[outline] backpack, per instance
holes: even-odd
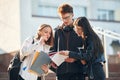
[[[16,52],[15,56],[12,58],[8,67],[8,70],[9,80],[18,80],[19,76],[20,67],[22,62],[25,60],[26,56],[22,58],[24,59],[20,60],[20,51],[19,51],[17,52]],[[34,40],[33,38],[32,44],[34,44]],[[31,37],[34,38],[34,37],[35,36]]]
[[[18,50],[18,53],[17,51],[15,55],[10,62],[8,69],[9,79],[10,80],[18,80],[18,79],[20,68],[22,61],[24,61],[25,57],[24,57],[21,62],[20,57],[20,52]]]

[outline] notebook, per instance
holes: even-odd
[[[60,54],[56,52],[53,52],[49,54],[50,57],[53,62],[58,66],[59,66],[64,62],[67,57],[68,59],[68,56],[65,56]]]
[[[42,65],[45,64],[50,64],[51,60],[48,54],[43,51],[39,51],[41,52],[36,52],[33,58],[31,66],[29,70],[29,72],[30,72],[39,76],[43,74],[44,74],[44,72],[41,68]]]

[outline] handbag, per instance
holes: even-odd
[[[18,79],[20,68],[22,61],[24,61],[25,57],[24,57],[21,62],[20,57],[20,52],[18,52],[20,51],[16,52],[15,56],[12,58],[8,67],[8,70],[9,80],[18,80]]]

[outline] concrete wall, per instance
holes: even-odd
[[[0,52],[1,53],[5,52],[9,52],[17,49],[20,47],[20,30],[19,32],[20,28],[20,9],[19,0],[0,0],[0,49],[4,51]]]
[[[88,14],[91,14],[87,16],[91,19],[97,19],[98,12],[96,11],[99,9],[101,9],[104,10],[102,9],[107,10],[111,10],[115,11],[115,20],[120,20],[120,15],[118,15],[120,10],[120,1],[118,0],[97,0],[99,1],[94,0],[90,0],[89,2],[89,6],[87,7],[88,9]]]

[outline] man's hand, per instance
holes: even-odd
[[[81,60],[81,62],[84,66],[86,63],[86,61],[85,60]]]
[[[77,59],[72,58],[68,58],[64,60],[66,61],[64,62],[72,63]]]
[[[66,51],[59,51],[58,53],[65,56],[69,56],[69,51],[65,50]]]

